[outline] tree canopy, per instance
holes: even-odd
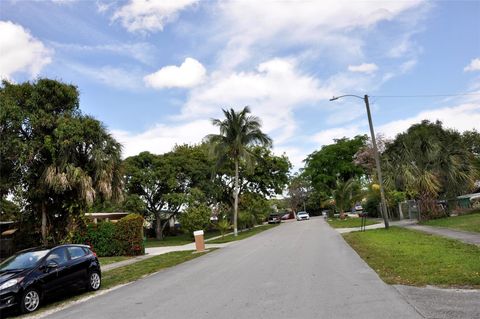
[[[303,174],[309,178],[313,186],[317,191],[331,194],[336,187],[337,180],[345,182],[352,178],[356,178],[364,174],[364,169],[354,163],[354,156],[360,149],[366,145],[367,135],[359,135],[351,139],[348,138],[336,139],[333,144],[323,146],[320,150],[314,152],[307,156],[305,160],[305,166]]]
[[[438,121],[434,123],[425,120],[420,123],[413,125],[404,133],[399,134],[391,144],[387,145],[383,158],[387,185],[406,192],[411,197],[421,199],[421,211],[436,216],[437,206],[435,201],[439,196],[443,198],[448,199],[472,190],[479,173],[474,164],[475,158],[464,141],[461,134],[453,130],[443,128],[442,123]]]
[[[75,223],[75,219],[81,216],[98,196],[108,199],[122,200],[121,145],[111,137],[102,124],[94,118],[81,114],[79,107],[79,94],[75,86],[48,79],[40,79],[39,81],[14,84],[5,81],[0,89],[0,123],[1,141],[0,145],[1,179],[0,194],[3,198],[9,195],[16,195],[22,203],[21,209],[23,218],[28,220],[31,225],[41,224],[41,233],[45,244],[48,238],[57,241],[64,236]]]

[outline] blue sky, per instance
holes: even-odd
[[[124,156],[130,156],[145,150],[157,153],[169,151],[174,144],[200,142],[204,135],[216,132],[209,119],[222,117],[221,108],[250,106],[253,113],[262,119],[265,131],[273,137],[275,153],[286,153],[298,169],[306,155],[337,138],[369,133],[363,102],[354,98],[328,102],[331,96],[345,94],[370,95],[376,131],[390,138],[422,119],[442,120],[446,126],[461,130],[480,128],[480,1],[248,1],[182,0],[160,1],[46,0],[42,1],[6,0],[0,2],[0,76],[15,82],[49,77],[77,85],[81,94],[81,110],[100,119],[124,146]],[[417,95],[449,95],[463,95],[426,97]]]

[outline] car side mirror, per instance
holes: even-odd
[[[49,262],[43,266],[43,270],[47,271],[47,272],[52,270],[58,268],[58,264],[54,262]]]

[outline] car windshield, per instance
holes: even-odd
[[[26,269],[35,267],[39,260],[45,256],[50,250],[39,250],[37,251],[33,251],[21,253],[16,255],[12,256],[4,261],[0,265],[0,271],[14,270],[21,269]]]
[[[305,212],[299,212],[298,215],[304,215],[308,213]]]

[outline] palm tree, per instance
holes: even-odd
[[[54,134],[55,147],[50,150],[52,161],[46,164],[45,168],[37,184],[37,189],[42,193],[40,206],[42,218],[41,225],[42,242],[47,245],[47,217],[48,197],[52,205],[57,201],[61,201],[65,204],[74,203],[75,213],[83,213],[85,209],[91,205],[96,197],[101,196],[105,199],[119,202],[123,200],[123,175],[121,167],[121,146],[106,130],[100,122],[88,116],[80,116],[60,123],[58,127],[58,131],[64,130],[64,134]],[[74,227],[70,215],[67,227]]]
[[[345,211],[350,210],[352,206],[355,202],[361,198],[361,194],[360,189],[358,182],[353,179],[350,179],[345,182],[337,180],[336,187],[333,191],[333,195],[335,202],[336,207],[340,210],[340,218],[343,219],[345,218]]]
[[[427,121],[411,126],[406,133],[399,134],[393,143],[388,146],[383,156],[387,186],[404,190],[412,197],[420,200],[420,212],[424,215],[419,217],[431,218],[439,215],[437,200],[440,196],[447,199],[455,197],[472,189],[477,176],[472,155],[463,145],[460,134],[454,131],[442,128],[441,122],[431,123]]]
[[[258,145],[271,146],[272,142],[271,138],[261,131],[261,123],[258,117],[250,115],[250,110],[247,105],[242,111],[237,112],[232,108],[229,110],[222,109],[225,116],[224,120],[216,119],[212,119],[212,124],[220,129],[220,134],[209,134],[205,139],[211,143],[213,152],[217,158],[217,167],[221,165],[228,159],[233,160],[235,166],[234,189],[234,235],[237,236],[238,199],[239,195],[239,164],[242,159],[250,163],[254,156],[249,150],[249,146]]]

